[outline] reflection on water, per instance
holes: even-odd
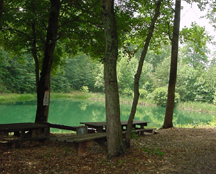
[[[104,102],[98,101],[95,102],[87,100],[77,101],[78,100],[65,99],[63,100],[59,99],[51,101],[49,115],[49,122],[51,123],[68,125],[69,126],[78,126],[80,122],[101,121],[106,121],[105,112],[105,106]],[[0,124],[8,123],[29,122],[34,122],[36,109],[36,101],[28,101],[26,102],[18,102],[14,103],[0,104],[0,111],[1,115]],[[136,120],[150,121],[149,127],[154,127],[159,128],[162,126],[164,118],[165,108],[159,107],[142,106],[138,106],[137,111],[135,117]],[[176,109],[174,111],[174,116],[173,120],[174,126],[178,124],[178,125],[191,124],[198,124],[201,122],[207,123],[207,122],[212,120],[212,116],[209,114],[201,114],[193,112],[180,111]],[[131,110],[130,105],[122,104],[121,107],[121,120],[128,120],[129,115]],[[52,131],[57,131],[56,129],[52,129]]]

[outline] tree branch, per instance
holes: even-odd
[[[172,39],[170,31],[170,27],[169,22],[167,22],[168,28],[168,36],[170,40],[171,42],[172,40]]]
[[[20,34],[26,36],[30,41],[31,39],[31,37],[27,34],[19,30],[15,29],[13,29],[9,27],[9,28],[5,30],[12,31],[13,31]]]
[[[91,6],[86,10],[82,9],[80,10],[83,12],[74,18],[75,19],[69,20],[65,22],[61,25],[57,28],[60,28],[69,23],[76,21],[78,21],[78,22],[82,20],[78,19],[84,14],[89,14],[91,9],[97,5],[99,1],[100,0],[97,1]],[[92,21],[91,23],[95,25],[96,25],[96,23],[94,24]],[[78,1],[79,6],[81,6],[81,5]],[[95,16],[93,14],[90,15]],[[81,21],[84,22],[86,21]],[[101,24],[102,26],[102,23]]]

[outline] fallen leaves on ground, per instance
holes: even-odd
[[[188,174],[201,173],[216,174],[216,129],[208,128],[196,129],[176,128],[159,130],[159,134],[146,134],[131,140],[131,147],[126,150],[126,154],[121,156],[110,159],[106,159],[106,154],[99,145],[96,144],[92,147],[86,149],[86,153],[80,157],[77,157],[75,147],[71,144],[56,142],[51,142],[32,147],[21,148],[17,149],[0,149],[0,173],[5,173],[12,174],[16,173],[25,174],[29,173],[34,174],[44,174],[48,173],[59,174],[86,174],[84,173],[93,174],[136,174],[155,174],[159,173],[166,174],[172,173],[173,174],[184,173]]]

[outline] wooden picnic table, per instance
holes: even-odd
[[[87,128],[92,128],[97,129],[95,130],[99,133],[105,132],[106,130],[106,122],[80,122],[80,124],[85,124],[85,125],[89,127]],[[145,121],[135,120],[133,122],[133,128],[137,130],[140,129],[144,129],[144,126],[148,126],[146,125],[150,122]],[[127,128],[128,121],[121,121],[122,130],[126,130]]]
[[[17,142],[21,142],[33,140],[45,140],[49,138],[50,131],[50,127],[48,125],[33,123],[13,123],[11,124],[0,124],[0,144],[5,144]]]

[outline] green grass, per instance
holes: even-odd
[[[64,93],[51,93],[51,98],[74,98],[72,97],[73,95],[72,94]]]
[[[37,99],[36,94],[17,94],[13,93],[9,94],[5,93],[7,94],[0,94],[0,103],[11,102],[19,101],[23,101],[36,100]],[[50,99],[67,98],[82,99],[86,99],[90,97],[92,95],[89,93],[87,93],[79,91],[74,91],[71,93],[51,93],[50,97],[52,98]]]
[[[179,103],[179,106],[178,104],[177,109],[181,110],[185,110],[193,112],[208,113],[212,114],[216,114],[216,105],[207,103],[197,102],[187,102],[183,103]]]
[[[71,93],[51,93],[51,99],[54,98],[54,99],[59,98],[69,98],[82,99],[86,99],[90,97],[90,93],[83,92],[79,91],[74,91]]]
[[[3,103],[7,102],[22,101],[32,100],[36,99],[36,95],[34,94],[17,94],[11,93],[13,94],[0,94],[0,102]]]
[[[94,99],[103,100],[105,99],[105,94],[103,93],[88,93],[90,94],[90,98]]]

